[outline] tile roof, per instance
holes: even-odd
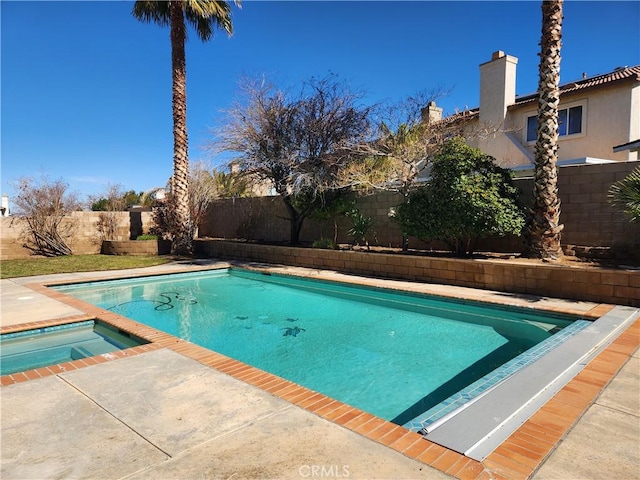
[[[459,121],[464,121],[475,118],[479,116],[479,108],[470,109],[461,111],[443,118],[442,118],[441,122],[443,122],[448,125],[453,124]]]
[[[633,81],[640,82],[640,65],[629,67],[621,67],[617,68],[611,72],[571,82],[560,86],[560,95],[601,86],[623,81]],[[448,123],[470,120],[479,116],[479,108],[474,108],[453,114],[442,119]],[[537,92],[528,95],[517,97],[515,103],[507,107],[510,109],[531,103],[537,101]]]
[[[568,83],[560,86],[560,95],[599,86],[608,85],[625,80],[640,81],[640,65],[629,67],[620,67],[608,73],[595,76]],[[510,108],[523,105],[537,100],[537,92],[532,94],[516,98],[516,102],[508,107]]]

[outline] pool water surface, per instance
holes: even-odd
[[[567,315],[549,314],[532,309],[498,306],[395,291],[234,269],[59,286],[54,288],[74,297],[249,364],[401,425],[417,430],[491,387],[521,366],[554,347],[562,337],[573,334],[591,322]]]
[[[11,333],[0,335],[0,375],[8,375],[14,373],[67,362],[93,356],[105,354],[145,343],[145,341],[117,331],[106,324],[92,320],[85,321]]]

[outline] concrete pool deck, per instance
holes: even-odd
[[[638,352],[640,321],[636,321],[573,381],[483,463],[476,462],[373,417],[369,418],[337,402],[312,401],[314,396],[284,381],[275,382],[264,373],[165,335],[158,342],[112,360],[23,378],[14,383],[4,377],[1,397],[2,478],[452,478],[598,478],[640,479],[640,359]],[[204,261],[202,266],[175,264],[134,270],[33,277],[1,281],[2,330],[92,314],[80,303],[61,302],[33,285],[181,271],[227,264]],[[505,294],[443,286],[366,279],[370,283],[425,289],[429,291],[517,304],[594,314],[607,306]],[[310,270],[281,267],[283,271],[308,275]],[[333,272],[322,272],[323,278],[348,279]],[[363,278],[349,277],[362,284]]]

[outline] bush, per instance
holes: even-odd
[[[360,242],[364,243],[369,251],[370,248],[368,238],[371,235],[376,236],[375,232],[371,232],[373,225],[373,220],[369,217],[364,217],[357,208],[354,208],[345,214],[352,219],[352,225],[346,233],[353,238],[353,245],[360,245]]]
[[[119,213],[125,210],[132,205],[133,198],[138,199],[140,198],[132,191],[125,193],[120,185],[116,184],[109,184],[103,197],[99,198],[93,197],[89,197],[92,211],[99,211],[98,220],[96,224],[99,241],[110,240],[118,240],[118,229],[120,218]]]
[[[81,210],[81,205],[76,194],[68,191],[68,184],[61,180],[53,181],[44,176],[39,180],[26,177],[21,178],[18,183],[18,194],[15,201],[19,213],[24,218],[26,226],[23,233],[25,241],[24,247],[30,250],[35,254],[49,257],[71,255],[72,251],[69,245],[76,231],[77,223],[70,215],[73,211]]]
[[[153,225],[150,229],[150,234],[155,235],[159,238],[173,241],[182,228],[182,225],[179,221],[176,214],[175,199],[171,193],[168,193],[165,197],[164,201],[152,210],[152,217]]]
[[[471,255],[479,238],[491,236],[503,236],[507,234],[520,235],[524,224],[524,211],[518,200],[519,192],[513,183],[509,171],[496,165],[495,159],[468,145],[460,138],[455,138],[445,142],[433,159],[430,178],[425,186],[419,188],[409,195],[408,203],[398,206],[396,218],[400,223],[405,234],[415,236],[426,241],[439,240],[445,243],[454,254],[461,255]]]
[[[312,248],[329,249],[337,249],[338,247],[336,243],[330,239],[327,239],[323,238],[313,242],[312,247]]]
[[[150,234],[145,234],[137,236],[136,240],[138,241],[151,240],[157,240],[160,238],[156,235]]]
[[[609,202],[615,207],[623,211],[629,217],[631,222],[640,222],[640,167],[636,167],[627,177],[613,184],[610,188],[608,194]]]

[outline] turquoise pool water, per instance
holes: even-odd
[[[583,324],[574,317],[547,314],[531,309],[506,308],[394,291],[232,269],[218,271],[61,286],[55,288],[80,299],[252,365],[399,424],[406,424],[480,382],[479,392],[487,388],[485,379],[537,345],[545,344],[566,326]]]
[[[8,375],[14,373],[107,353],[141,344],[146,342],[132,338],[94,320],[88,320],[57,326],[47,327],[0,335],[0,375]]]

